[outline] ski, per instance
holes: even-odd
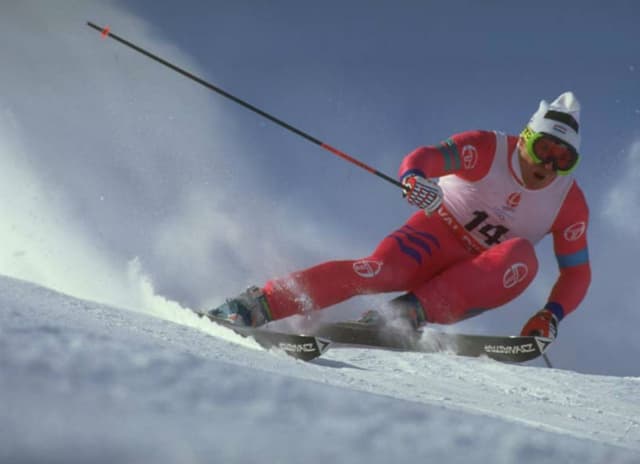
[[[550,338],[525,336],[499,336],[447,333],[431,329],[416,331],[411,329],[403,330],[392,327],[382,327],[371,324],[356,322],[339,322],[335,323],[324,324],[309,332],[313,335],[330,340],[335,346],[339,345],[353,347],[365,347],[429,353],[442,352],[450,352],[458,355],[472,357],[487,356],[492,359],[503,362],[519,363],[532,360],[543,354],[552,341]]]
[[[310,361],[320,356],[326,352],[331,345],[330,341],[319,336],[311,335],[294,334],[275,331],[270,330],[266,328],[240,326],[234,325],[224,320],[217,318],[206,313],[196,312],[199,317],[205,317],[214,323],[230,330],[244,337],[251,338],[266,350],[274,349],[278,349],[295,358],[305,361]]]
[[[252,338],[261,346],[267,350],[278,349],[297,359],[310,361],[322,355],[331,347],[341,347],[374,348],[403,351],[427,353],[447,352],[462,356],[471,357],[485,356],[501,362],[518,363],[530,361],[542,355],[551,343],[551,339],[543,337],[479,335],[441,332],[433,329],[426,329],[417,331],[410,329],[403,330],[393,327],[382,327],[368,323],[350,322],[325,323],[313,329],[305,330],[305,334],[274,331],[263,327],[254,327],[238,326],[205,313],[195,312],[198,316],[203,317],[244,337]]]

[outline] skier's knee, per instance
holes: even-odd
[[[502,277],[504,288],[511,291],[510,293],[519,294],[531,284],[537,274],[539,265],[533,245],[528,240],[521,238],[516,238],[502,244],[508,248],[506,255],[507,259],[504,264],[506,268]]]
[[[529,240],[522,238],[516,238],[511,240],[513,241],[511,253],[513,262],[519,262],[525,265],[528,270],[526,278],[527,284],[531,282],[537,274],[539,265],[535,250],[532,244]]]

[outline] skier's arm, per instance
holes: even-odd
[[[552,229],[554,248],[559,268],[560,274],[550,294],[546,308],[552,311],[559,320],[576,309],[585,296],[590,285],[591,279],[591,271],[589,262],[587,238],[588,214],[588,208],[583,194],[579,187],[574,183],[565,199]]]
[[[471,181],[480,179],[487,173],[492,163],[496,144],[495,132],[475,130],[456,134],[436,145],[419,147],[407,155],[403,160],[399,168],[399,178],[404,179],[409,176],[413,175],[425,178],[435,178],[450,174],[456,174]]]

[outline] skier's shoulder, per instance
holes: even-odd
[[[575,179],[572,179],[571,184],[561,206],[551,231],[558,232],[565,231],[566,228],[583,230],[587,225],[589,221],[589,209],[585,195]]]
[[[579,185],[577,180],[573,178],[564,201],[563,206],[564,208],[572,210],[581,212],[583,214],[588,215],[588,203],[585,195],[582,189]]]
[[[497,140],[495,131],[475,129],[461,132],[452,135],[444,144],[455,145],[465,167],[474,166],[479,162],[483,164],[490,164],[496,149],[496,142]]]
[[[496,131],[477,129],[473,129],[456,133],[451,136],[451,139],[459,145],[462,144],[469,144],[482,147],[491,145],[495,146],[496,140]]]

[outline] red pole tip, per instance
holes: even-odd
[[[102,38],[107,38],[109,36],[110,32],[110,27],[108,26],[104,28],[101,33]]]

